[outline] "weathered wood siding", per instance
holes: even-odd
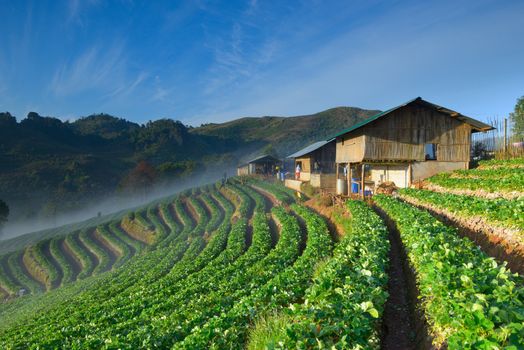
[[[314,162],[317,161],[320,166],[320,171],[323,173],[331,173],[335,171],[335,167],[336,147],[335,141],[331,141],[333,142],[328,143],[322,147],[310,153],[311,157],[311,166],[313,167]]]
[[[249,174],[249,169],[248,165],[246,165],[237,168],[237,174],[238,176],[247,175]]]
[[[337,162],[386,161],[425,161],[425,154],[424,145],[430,143],[437,144],[437,161],[444,161],[461,162],[468,161],[470,156],[470,143],[471,127],[467,124],[442,113],[421,106],[407,105],[351,133],[344,135],[337,142]]]
[[[364,144],[365,138],[363,134],[361,128],[351,133],[344,135],[336,140],[336,163],[359,162],[363,160],[364,154]]]
[[[306,156],[295,158],[295,169],[298,162],[302,163],[301,164],[301,171],[310,173],[312,169],[311,168],[311,159],[310,155],[306,155]]]

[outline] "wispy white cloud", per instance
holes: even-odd
[[[66,17],[66,23],[74,23],[78,24],[83,25],[82,16],[83,12],[92,6],[97,4],[100,2],[97,0],[68,0],[68,3]]]
[[[91,89],[114,90],[125,84],[121,82],[125,79],[125,71],[126,61],[122,44],[117,44],[106,50],[96,46],[89,48],[72,61],[62,64],[56,71],[49,87],[52,92],[58,96],[65,96]],[[140,78],[139,75],[137,85],[146,77]]]
[[[465,6],[458,8],[451,3],[435,9],[416,5],[394,10],[374,19],[373,23],[366,23],[336,36],[311,50],[301,47],[302,54],[295,57],[285,56],[286,65],[270,67],[265,71],[239,83],[235,88],[214,93],[208,100],[210,105],[200,115],[212,115],[215,120],[222,120],[238,116],[253,115],[288,115],[307,113],[338,105],[353,105],[370,108],[386,108],[418,95],[444,103],[451,101],[451,106],[477,117],[484,117],[486,113],[476,114],[479,110],[465,107],[465,98],[471,98],[470,105],[475,107],[478,96],[492,96],[497,90],[497,80],[508,82],[507,70],[502,63],[512,61],[512,55],[522,51],[501,38],[508,38],[517,33],[524,33],[519,25],[517,11],[511,6],[488,11],[489,6],[473,16],[471,7]],[[475,88],[471,85],[473,81],[481,82]],[[487,57],[493,64],[486,64]],[[497,26],[485,26],[490,22]],[[452,101],[461,101],[455,106]],[[434,21],[435,16],[441,20]]]
[[[146,81],[149,76],[149,74],[145,72],[140,72],[135,79],[131,81],[120,86],[112,91],[107,97],[110,98],[117,98],[126,97],[132,94],[138,86],[142,84],[145,80]]]

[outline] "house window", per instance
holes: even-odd
[[[437,144],[425,144],[425,160],[437,160]]]

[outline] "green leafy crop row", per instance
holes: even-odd
[[[374,200],[396,223],[411,266],[414,270],[424,312],[434,344],[439,346],[445,344],[451,349],[516,349],[524,347],[524,290],[521,279],[486,255],[470,241],[459,237],[455,229],[444,225],[428,213],[389,197],[378,195]]]
[[[306,291],[304,303],[292,304],[286,311],[288,325],[281,330],[281,336],[274,339],[274,343],[265,345],[276,348],[312,348],[316,347],[341,349],[352,348],[380,348],[380,321],[387,296],[387,270],[389,245],[387,229],[381,219],[363,201],[349,201],[347,205],[351,214],[351,219],[341,218],[345,234],[335,249],[332,257],[316,271],[311,287]]]
[[[458,195],[446,193],[439,193],[426,190],[408,189],[403,189],[399,192],[405,196],[413,198],[420,201],[434,205],[439,208],[446,209],[465,217],[472,216],[480,216],[491,222],[509,227],[514,227],[524,232],[524,199],[509,200],[500,198],[496,199],[488,199],[472,196]]]

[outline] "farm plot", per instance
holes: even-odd
[[[512,159],[514,160],[490,161],[482,162],[478,168],[470,170],[460,170],[449,173],[443,173],[435,175],[427,180],[426,188],[440,192],[451,192],[456,194],[460,194],[480,196],[488,198],[496,198],[500,197],[508,199],[513,199],[524,198],[524,159]]]
[[[389,197],[375,196],[376,203],[395,221],[411,267],[414,271],[423,310],[431,340],[435,346],[455,349],[472,348],[494,348],[511,347],[518,348],[524,346],[523,338],[524,326],[524,291],[521,278],[513,274],[503,265],[499,265],[494,259],[489,257],[469,240],[459,237],[456,230],[444,225],[428,213]]]
[[[335,241],[328,222],[313,210],[296,202],[295,194],[279,185],[254,179],[230,179],[226,185],[210,185],[187,191],[128,213],[121,220],[78,231],[33,245],[31,256],[46,278],[35,278],[34,272],[23,263],[24,250],[0,257],[0,293],[6,296],[22,287],[35,293],[0,304],[0,348],[45,348],[106,349],[121,348],[226,349],[353,348],[376,349],[390,347],[397,331],[391,310],[398,306],[391,298],[392,265],[402,264],[390,256],[402,246],[406,253],[406,262],[413,270],[430,340],[435,347],[464,348],[522,346],[524,289],[522,279],[483,253],[480,249],[429,214],[399,200],[382,196],[374,197],[380,210],[398,230],[394,240],[385,223],[368,203],[354,200],[335,210],[334,220],[345,233]],[[451,208],[456,198],[409,190],[400,194]],[[490,223],[514,227],[520,225],[519,217],[495,220]],[[467,210],[479,210],[485,199],[472,198]],[[405,339],[417,330],[406,322]],[[54,283],[61,286],[44,293],[38,292]],[[392,285],[407,290],[406,282]],[[456,203],[456,213],[465,209]],[[47,266],[43,257],[53,266]]]

